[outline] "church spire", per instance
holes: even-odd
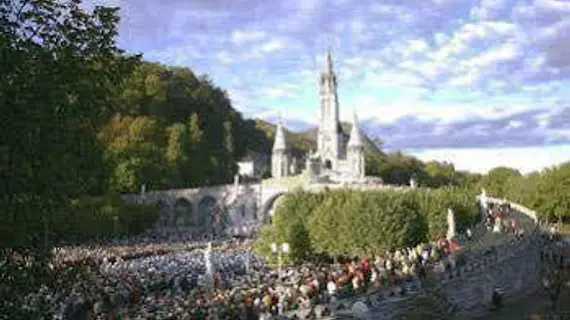
[[[359,125],[358,124],[358,120],[356,110],[354,110],[353,115],[353,123],[348,144],[349,149],[350,148],[358,148],[363,146]]]
[[[278,122],[276,130],[275,139],[273,149],[273,151],[284,150],[286,149],[286,144],[284,131],[282,123],[282,118],[280,113],[279,112],[278,121]]]
[[[327,73],[332,74],[333,72],[333,64],[331,52],[330,47],[327,51]]]

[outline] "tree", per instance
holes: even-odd
[[[453,208],[456,213],[458,228],[460,232],[477,222],[480,216],[474,193],[470,190],[454,187],[447,187],[436,190],[418,189],[403,193],[398,191],[368,191],[336,190],[317,194],[308,192],[296,192],[285,196],[273,215],[272,236],[268,233],[259,242],[275,241],[291,243],[295,257],[309,257],[315,253],[332,256],[371,256],[382,252],[437,239],[444,235],[447,229],[446,214],[448,208]],[[259,244],[258,248],[265,247]]]
[[[43,249],[49,249],[49,243],[37,235],[47,234],[48,226],[57,227],[55,223],[69,217],[71,198],[84,194],[100,194],[105,188],[107,169],[103,160],[103,149],[96,137],[98,129],[109,120],[124,81],[139,62],[139,57],[126,55],[116,45],[117,27],[119,19],[116,8],[96,7],[93,12],[84,12],[80,6],[80,1],[20,0],[0,0],[0,104],[0,181],[0,208],[0,243],[4,249],[1,259],[9,262],[2,265],[2,275],[10,274],[2,282],[0,310],[11,319],[37,319],[50,317],[43,305],[32,311],[23,311],[24,299],[29,293],[36,292],[43,285],[53,288],[62,286],[62,279],[71,280],[60,270],[52,270],[46,265],[50,255],[42,253]],[[22,265],[5,258],[14,248],[25,258]]]
[[[92,13],[82,11],[78,1],[48,1],[0,0],[0,52],[3,62],[0,66],[0,119],[0,149],[4,161],[0,171],[3,217],[13,230],[19,230],[13,219],[16,214],[20,216],[27,215],[24,221],[38,221],[40,216],[49,221],[59,207],[64,206],[68,198],[81,194],[101,192],[104,188],[106,169],[101,157],[102,149],[95,137],[97,128],[108,120],[112,113],[116,95],[123,83],[138,62],[138,57],[125,55],[116,46],[118,16],[117,9],[97,6]],[[9,244],[20,238],[4,233],[0,243]],[[31,230],[20,234],[40,234]]]
[[[296,263],[301,263],[310,259],[312,254],[311,242],[310,235],[305,225],[301,222],[297,221],[294,225],[292,225],[288,236],[291,240],[290,245],[291,252],[290,253],[290,258]]]
[[[177,187],[183,187],[188,179],[185,168],[189,161],[189,156],[188,152],[189,148],[189,141],[187,127],[183,124],[177,123],[167,128],[168,141],[165,155],[171,176],[170,178],[171,184]]]
[[[449,185],[457,185],[457,175],[454,167],[452,163],[448,163],[446,162],[442,163],[435,161],[432,161],[425,163],[424,168],[426,175],[426,184],[431,187],[439,187]]]
[[[162,186],[165,173],[164,157],[162,150],[166,144],[157,121],[145,116],[134,117],[128,116],[117,116],[100,132],[100,138],[105,144],[107,148],[105,157],[110,166],[115,167],[110,179],[110,186],[112,190],[121,192],[128,191],[138,191],[144,183],[156,187]]]
[[[536,188],[534,199],[533,208],[545,215],[545,218],[551,219],[555,219],[559,222],[570,218],[570,161],[561,165],[544,171],[541,175],[537,177],[535,188]]]
[[[484,177],[482,182],[487,191],[491,196],[498,197],[505,197],[508,193],[508,189],[507,187],[511,180],[522,176],[518,170],[506,167],[498,167],[489,171],[487,175]]]

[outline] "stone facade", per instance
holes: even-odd
[[[260,177],[262,172],[265,168],[269,167],[269,156],[264,153],[249,150],[243,158],[238,161],[238,174],[243,177]]]
[[[273,148],[272,153],[272,177],[277,178],[287,177],[290,173],[290,156],[288,152],[286,143],[284,130],[280,119],[276,129],[275,139]]]
[[[365,177],[365,163],[364,148],[356,114],[354,113],[352,130],[347,140],[343,133],[339,119],[338,84],[336,75],[333,69],[332,58],[329,51],[327,55],[327,70],[320,75],[320,92],[321,104],[317,140],[317,151],[306,155],[307,167],[313,174],[330,176],[332,180],[345,181],[363,181]],[[278,124],[272,157],[273,177],[278,178],[292,174],[291,170],[287,170],[289,158],[286,153],[286,145],[281,123]]]
[[[123,194],[122,198],[127,201],[139,203],[158,204],[163,208],[163,215],[159,223],[163,226],[180,229],[193,228],[208,229],[213,222],[214,216],[221,211],[229,215],[231,227],[240,228],[247,225],[256,225],[268,221],[280,199],[287,193],[300,189],[311,192],[320,192],[327,189],[349,188],[360,190],[406,190],[410,188],[384,185],[373,185],[353,184],[349,185],[333,184],[308,184],[301,180],[294,184],[288,184],[277,181],[265,180],[261,183],[238,183],[191,189],[178,189],[158,191],[148,191],[143,193]]]

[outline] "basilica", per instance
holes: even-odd
[[[364,147],[355,111],[353,118],[353,125],[349,136],[345,135],[342,130],[339,118],[339,106],[337,88],[338,84],[336,75],[333,69],[333,64],[330,52],[328,52],[326,70],[320,75],[320,107],[317,140],[317,150],[305,155],[305,171],[313,177],[325,177],[331,180],[361,182],[365,177],[365,160]],[[271,158],[272,177],[280,178],[296,174],[296,160],[290,156],[285,139],[285,135],[282,123],[278,122]]]

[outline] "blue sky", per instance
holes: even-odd
[[[353,108],[357,110],[363,130],[369,135],[381,138],[388,149],[400,149],[424,160],[451,160],[457,168],[483,172],[500,165],[509,165],[525,172],[541,169],[570,159],[570,0],[546,0],[524,1],[492,0],[473,1],[463,0],[285,0],[92,0],[88,3],[122,6],[119,44],[127,51],[143,53],[146,59],[172,65],[187,66],[199,73],[208,73],[216,83],[227,90],[234,106],[246,116],[274,119],[280,111],[291,129],[301,130],[315,124],[319,103],[317,82],[319,73],[323,69],[326,48],[331,46],[339,81],[339,97],[342,119],[350,120]]]

